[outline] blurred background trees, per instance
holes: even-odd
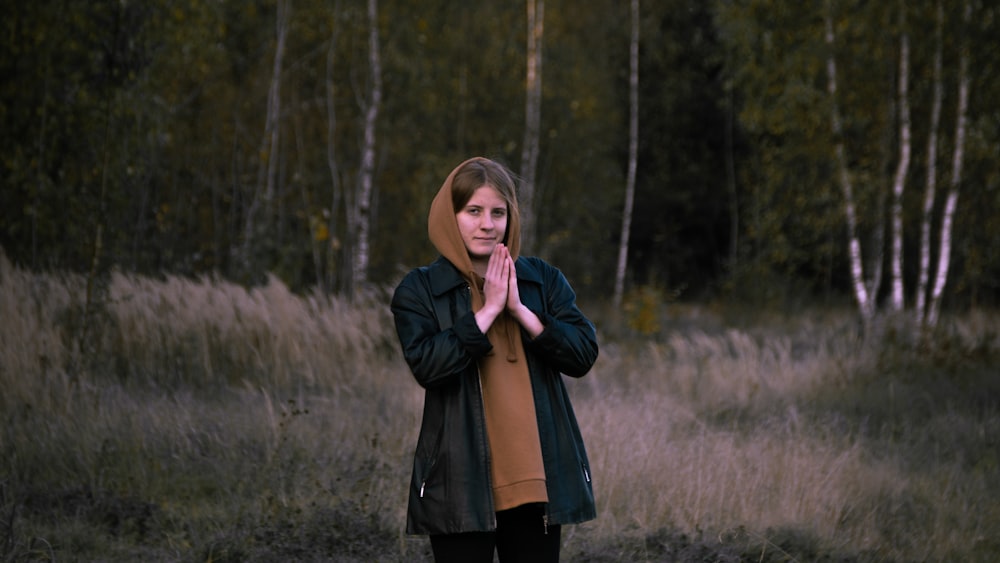
[[[15,263],[31,268],[187,274],[215,273],[243,283],[258,283],[271,271],[294,288],[346,292],[358,283],[393,284],[403,270],[434,258],[424,225],[429,201],[453,166],[470,155],[489,155],[520,171],[525,133],[527,23],[524,3],[381,0],[374,11],[363,1],[275,0],[179,0],[70,3],[37,0],[8,7],[0,42],[0,247]],[[991,3],[973,0],[967,25],[959,2],[943,3],[941,42],[936,42],[937,2],[908,2],[904,19],[899,4],[839,0],[795,5],[747,0],[643,2],[640,23],[639,140],[627,283],[693,299],[724,297],[760,303],[819,298],[836,302],[853,299],[847,229],[834,146],[843,142],[858,212],[857,229],[867,266],[889,268],[891,189],[899,162],[899,58],[902,32],[909,40],[908,98],[913,140],[903,199],[902,271],[907,303],[913,303],[921,261],[921,237],[937,43],[941,44],[943,101],[937,133],[933,232],[937,234],[951,173],[955,139],[960,39],[968,41],[969,90],[966,140],[945,303],[953,308],[996,304],[1000,293],[1000,92],[998,11]],[[544,59],[533,195],[536,220],[532,252],[558,263],[584,297],[595,299],[612,291],[621,226],[629,142],[629,4],[596,0],[583,7],[566,0],[544,2]],[[832,132],[826,63],[831,54],[836,60],[842,134]],[[358,208],[367,202],[368,239],[358,240]],[[358,245],[367,245],[366,273],[356,276]],[[837,33],[832,52],[824,33],[826,15]],[[878,299],[889,298],[890,283],[874,287]],[[375,103],[374,130],[365,131]],[[377,42],[369,34],[374,13]]]

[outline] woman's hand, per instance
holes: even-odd
[[[504,245],[498,244],[494,248],[491,254],[484,279],[483,295],[484,299],[484,305],[475,315],[478,326],[484,334],[489,330],[496,318],[507,306],[510,280],[514,278],[516,287],[516,275],[512,275],[513,269],[510,263],[509,253]]]
[[[474,315],[480,330],[485,334],[502,311],[506,310],[528,333],[533,338],[539,335],[544,330],[544,326],[538,317],[529,309],[521,303],[517,281],[515,264],[507,246],[498,243],[494,248],[489,261],[484,279],[484,307]]]
[[[507,265],[509,273],[506,300],[506,309],[529,334],[532,338],[536,337],[544,330],[544,326],[538,317],[521,302],[517,280],[515,263],[507,248],[502,248],[503,257]],[[498,244],[498,248],[502,246]]]

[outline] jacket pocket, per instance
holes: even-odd
[[[434,439],[425,444],[421,441],[421,447],[418,447],[418,451],[416,460],[417,466],[416,475],[419,485],[418,498],[424,498],[428,482],[432,480],[440,464],[441,451],[441,444],[443,439],[444,429],[444,424],[437,428]]]
[[[425,460],[418,472],[419,488],[418,497],[422,499],[425,495],[428,483],[433,483],[439,465],[437,456],[433,458]]]

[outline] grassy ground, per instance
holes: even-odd
[[[278,282],[250,292],[218,280],[151,279],[114,275],[86,306],[85,280],[72,276],[41,275],[16,269],[0,257],[0,556],[1,560],[122,561],[430,561],[426,540],[402,535],[408,475],[423,396],[399,357],[384,294],[353,304],[317,295],[293,296]],[[1000,320],[983,312],[949,320],[931,339],[921,341],[887,325],[862,336],[848,312],[804,311],[794,316],[641,303],[641,327],[590,310],[602,331],[602,356],[587,378],[568,382],[593,464],[599,519],[564,530],[564,561],[994,561],[1000,559]]]

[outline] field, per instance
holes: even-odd
[[[384,291],[351,302],[320,295],[293,295],[277,280],[251,292],[217,279],[144,278],[115,274],[88,295],[85,278],[25,272],[0,257],[0,557],[4,561],[429,561],[427,540],[402,534],[407,482],[423,396],[399,356]],[[598,323],[602,353],[591,375],[568,383],[592,460],[599,519],[564,530],[564,561],[997,561],[1000,552],[1000,315],[983,311],[949,319],[929,338],[916,338],[889,322],[863,333],[848,311],[804,308],[794,314],[639,301],[647,318],[641,331],[597,306],[585,309]]]

